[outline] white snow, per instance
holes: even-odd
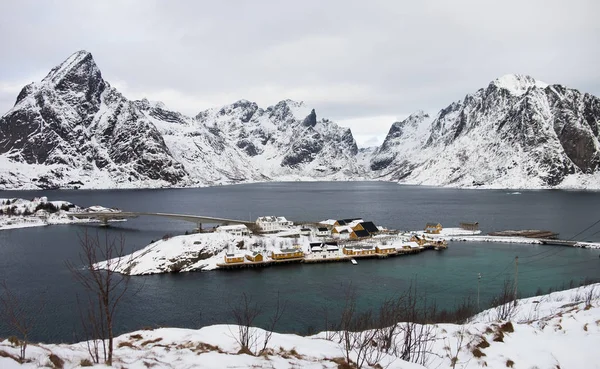
[[[508,74],[494,80],[492,83],[499,87],[503,88],[509,91],[516,96],[520,96],[526,92],[529,88],[536,87],[541,88],[545,88],[549,85],[544,82],[536,80],[530,76],[515,74]]]
[[[597,348],[600,344],[600,284],[592,285],[530,298],[520,299],[510,317],[511,327],[505,324],[506,320],[498,320],[497,308],[486,310],[463,324],[439,324],[422,326],[432,331],[433,339],[428,348],[426,366],[406,362],[390,355],[383,355],[378,364],[386,368],[422,369],[471,368],[485,367],[494,368],[540,368],[591,369],[600,368],[600,363],[597,359]],[[326,332],[306,337],[290,334],[273,333],[264,355],[256,356],[239,353],[238,327],[234,325],[214,325],[199,329],[165,328],[135,331],[116,337],[113,368],[145,369],[149,367],[168,368],[339,368],[331,359],[343,357],[343,346]],[[89,358],[85,342],[70,344],[29,344],[26,354],[28,362],[21,365],[8,355],[18,356],[19,348],[5,340],[0,342],[0,367],[4,369],[52,367],[48,356],[53,354],[64,360],[66,369],[78,367],[82,360]],[[260,350],[266,332],[258,328],[250,328],[250,333],[258,340],[250,349],[255,352]],[[352,349],[351,358],[356,359],[357,349]],[[403,342],[402,332],[396,342]],[[477,347],[483,355],[475,355]],[[94,367],[107,367],[101,363]]]
[[[69,215],[70,213],[118,211],[116,209],[112,209],[100,206],[91,206],[87,208],[82,208],[66,201],[50,201],[45,197],[37,197],[31,200],[16,198],[0,198],[0,230],[33,227],[50,225],[99,222],[95,219],[81,219],[75,218]],[[49,211],[48,207],[53,207],[56,211]]]

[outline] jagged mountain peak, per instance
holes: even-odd
[[[515,74],[507,74],[492,81],[490,84],[491,85],[507,90],[514,95],[519,96],[523,94],[528,90],[533,87],[541,88],[545,88],[549,85],[547,83],[537,80],[532,77],[527,75]]]
[[[52,69],[42,81],[46,83],[58,84],[68,76],[77,75],[83,77],[101,77],[100,71],[95,63],[92,54],[84,50],[77,51],[60,64]]]

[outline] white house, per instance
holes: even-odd
[[[263,216],[256,219],[256,225],[264,232],[273,232],[289,228],[293,225],[293,222],[289,221],[284,217],[280,216],[281,217],[271,216]]]
[[[251,232],[250,231],[247,227],[247,226],[242,224],[240,225],[229,225],[221,226],[217,227],[215,231],[218,232],[223,233],[227,233],[236,236],[249,236]]]
[[[326,237],[330,236],[331,232],[330,231],[327,227],[318,227],[316,232],[316,236],[319,237]]]

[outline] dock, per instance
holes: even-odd
[[[491,232],[487,234],[491,236],[514,237],[520,237],[541,239],[548,240],[552,240],[557,239],[559,234],[551,231],[545,230],[506,230],[504,231]]]

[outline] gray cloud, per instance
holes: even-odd
[[[527,74],[550,83],[561,83],[596,95],[600,95],[600,76],[597,65],[600,55],[600,27],[595,17],[600,11],[598,1],[505,1],[501,2],[463,1],[412,2],[376,1],[304,1],[295,3],[275,1],[120,1],[86,2],[65,0],[4,2],[0,4],[0,112],[8,110],[16,97],[14,86],[38,79],[76,50],[85,49],[92,52],[106,79],[129,97],[161,100],[170,107],[191,115],[203,109],[245,98],[266,106],[286,98],[301,100],[316,108],[318,115],[346,123],[367,142],[373,143],[372,137],[384,137],[392,121],[380,124],[382,117],[402,117],[418,109],[435,111],[486,85],[495,78],[508,73]]]

